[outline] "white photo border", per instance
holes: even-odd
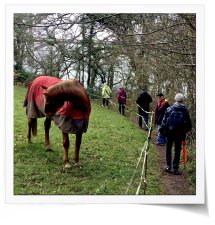
[[[6,107],[5,111],[6,121],[5,160],[6,158],[5,168],[6,174],[5,185],[6,203],[52,203],[56,204],[61,203],[67,204],[76,203],[124,203],[159,204],[205,204],[205,158],[204,154],[205,148],[205,139],[204,135],[205,131],[204,116],[205,103],[204,85],[205,81],[204,76],[205,67],[204,63],[205,53],[204,45],[205,41],[204,30],[205,22],[205,12],[204,5],[194,5],[196,4],[182,5],[178,4],[172,5],[167,4],[165,5],[112,5],[56,5],[6,5],[5,9],[6,33],[5,43],[6,49],[6,73],[7,75],[5,79],[6,101]],[[196,13],[196,23],[197,27],[196,32],[196,85],[196,96],[197,100],[196,111],[196,141],[196,195],[146,195],[142,196],[120,195],[101,195],[95,196],[85,195],[81,196],[71,195],[62,195],[58,196],[50,195],[14,195],[13,187],[13,170],[14,172],[13,163],[14,156],[13,153],[14,146],[13,139],[13,86],[13,17],[14,13],[47,13],[52,12],[60,13],[64,12],[83,13],[136,13]],[[201,101],[197,101],[199,100],[201,95]]]

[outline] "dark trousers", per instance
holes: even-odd
[[[182,142],[183,138],[182,136],[177,134],[178,133],[171,133],[169,130],[167,133],[166,154],[166,163],[168,167],[172,167],[173,165],[173,169],[178,169],[179,167],[180,157]],[[174,142],[175,148],[175,152],[173,160],[173,164],[172,161],[172,148]]]
[[[119,104],[119,110],[120,114],[124,115],[125,113],[125,104]]]
[[[103,105],[104,107],[108,107],[109,103],[109,99],[107,98],[103,98]]]
[[[144,125],[145,123],[148,127],[148,114],[144,112],[139,108],[138,109],[138,114],[140,115],[138,119],[139,128],[140,127],[142,127],[143,120],[142,122],[143,118],[145,122]],[[146,125],[145,127],[147,128]]]

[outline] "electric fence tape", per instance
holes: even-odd
[[[127,189],[125,194],[127,194],[131,186],[134,179],[134,176],[140,163],[143,153],[144,153],[142,168],[140,180],[139,184],[136,191],[136,195],[138,195],[139,194],[142,183],[143,180],[144,184],[144,195],[146,192],[146,188],[147,182],[146,178],[147,166],[147,158],[149,146],[149,142],[151,138],[152,127],[153,113],[154,112],[149,112],[151,113],[150,122],[150,127],[148,133],[147,139],[144,143],[144,145],[143,147],[139,158],[137,164],[130,181]]]

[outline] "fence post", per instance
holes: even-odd
[[[146,156],[146,163],[145,167],[144,182],[144,195],[146,194],[147,182],[146,184],[147,169],[147,163],[148,159],[147,161],[148,156],[147,158],[148,151],[150,144],[151,137],[152,131],[153,116],[153,112],[151,112],[150,123],[149,131],[148,134],[147,141]]]
[[[151,112],[150,122],[148,134],[147,139],[144,146],[144,154],[145,152],[144,156],[142,170],[141,175],[140,182],[137,189],[136,194],[137,195],[139,194],[142,182],[143,180],[144,182],[144,196],[146,192],[147,182],[146,183],[147,168],[147,158],[148,152],[151,136],[152,128],[153,112]]]

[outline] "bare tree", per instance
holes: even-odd
[[[150,92],[155,96],[156,92],[163,91],[170,101],[176,92],[182,92],[187,98],[190,109],[195,113],[196,86],[195,88],[196,72],[196,18],[195,14],[161,14],[157,13],[139,14],[74,14],[70,13],[64,14],[56,14],[15,14],[14,23],[14,56],[15,64],[14,68],[19,70],[26,65],[34,69],[35,73],[41,73],[56,76],[61,78],[65,76],[69,78],[72,74],[92,89],[99,85],[105,81],[112,87],[121,83],[135,93],[131,95],[136,97],[137,92],[143,85],[147,85]],[[126,71],[122,72],[123,65]]]

